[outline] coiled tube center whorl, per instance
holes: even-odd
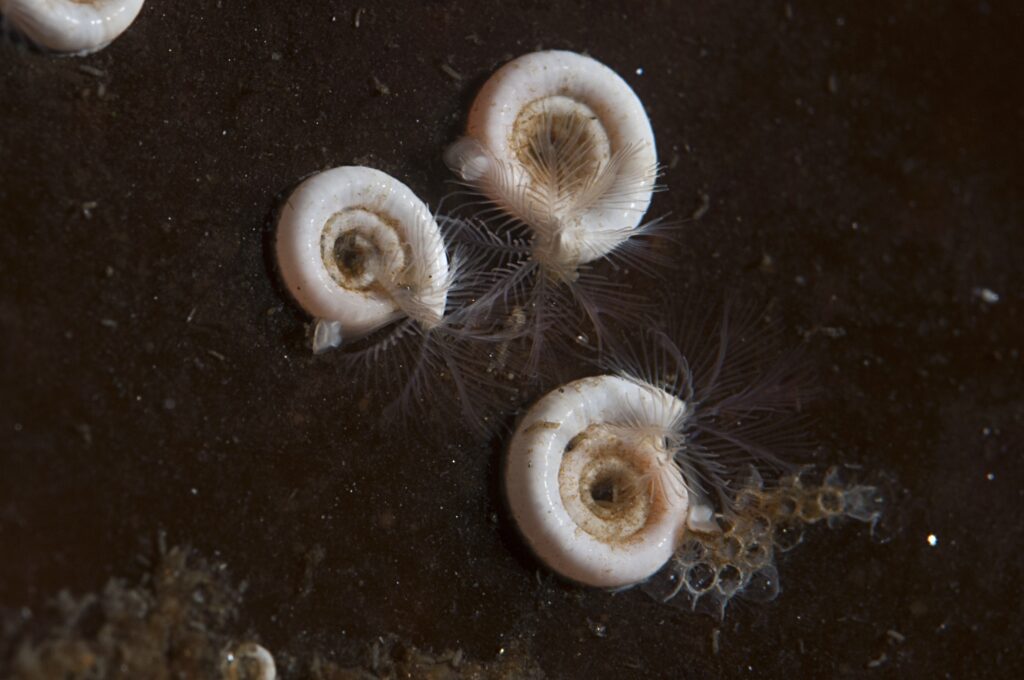
[[[378,214],[361,208],[353,208],[337,212],[330,216],[323,228],[321,238],[321,256],[327,272],[338,285],[349,290],[365,291],[376,287],[383,292],[391,291],[401,281],[407,258],[401,238],[393,222]]]
[[[559,489],[562,500],[569,515],[580,528],[597,539],[610,544],[625,544],[634,538],[648,522],[665,512],[665,505],[652,491],[650,481],[652,462],[657,454],[650,445],[622,439],[602,426],[595,424],[573,439],[563,457],[559,472]]]

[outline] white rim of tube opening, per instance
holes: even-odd
[[[432,284],[419,291],[422,303],[440,321],[446,306],[449,276],[449,264],[440,228],[426,205],[405,184],[379,170],[358,166],[344,166],[321,172],[306,179],[294,190],[283,207],[278,223],[276,248],[279,267],[285,284],[302,308],[315,318],[338,323],[344,340],[356,339],[400,318],[404,314],[388,294],[375,289],[355,290],[344,287],[332,276],[324,256],[325,240],[338,230],[361,221],[394,244],[401,244],[402,252],[418,259],[425,267],[423,274]]]
[[[602,588],[619,588],[637,584],[652,575],[671,558],[684,533],[690,499],[684,486],[680,485],[675,497],[653,488],[650,509],[641,526],[625,540],[604,541],[572,516],[579,517],[580,505],[576,500],[570,508],[563,499],[564,488],[572,488],[572,478],[559,476],[577,474],[581,468],[573,462],[563,465],[570,455],[566,448],[593,425],[624,423],[635,418],[637,413],[656,414],[657,425],[664,425],[687,408],[684,403],[667,392],[617,376],[600,376],[574,381],[552,391],[535,403],[519,424],[510,445],[505,472],[506,492],[512,514],[522,534],[536,555],[554,571],[577,582]]]
[[[135,20],[142,8],[145,0],[92,0],[88,2],[75,2],[71,0],[0,0],[0,11],[17,30],[38,45],[52,51],[76,54],[88,54],[104,48],[125,31]]]
[[[657,166],[657,155],[653,131],[643,105],[628,83],[610,68],[592,58],[571,52],[552,50],[528,54],[507,63],[492,75],[475,99],[468,117],[467,135],[501,163],[511,168],[515,178],[528,175],[513,149],[517,119],[524,110],[543,100],[552,100],[559,109],[579,105],[580,112],[591,112],[606,136],[605,146],[608,157],[631,144],[638,150],[629,160],[639,168],[636,172],[646,178],[628,203],[590,210],[583,218],[583,227],[591,231],[616,231],[631,230],[639,226],[650,204],[655,184],[654,172]],[[597,239],[583,261],[590,261],[607,255],[616,245],[615,240]],[[484,160],[471,156],[465,159],[460,174],[469,181],[482,171]]]

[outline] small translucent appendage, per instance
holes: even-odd
[[[489,170],[491,166],[490,160],[487,154],[476,140],[464,136],[451,145],[444,153],[444,161],[453,172],[464,182],[479,182]]]
[[[771,601],[780,593],[780,584],[774,556],[792,549],[803,542],[806,526],[824,519],[831,528],[847,517],[871,524],[872,532],[883,513],[884,494],[875,486],[844,484],[841,468],[833,467],[820,477],[810,468],[799,474],[782,479],[770,489],[764,489],[756,475],[736,493],[731,510],[717,515],[718,531],[691,530],[668,564],[643,584],[642,589],[656,599],[722,617],[729,602],[734,596],[761,602]]]
[[[318,354],[340,346],[343,342],[342,327],[340,322],[326,319],[317,319],[313,327],[312,340],[312,348],[314,353]]]

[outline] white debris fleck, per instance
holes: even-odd
[[[976,287],[972,290],[972,294],[988,304],[997,304],[1000,300],[1000,295],[989,288],[985,287]]]

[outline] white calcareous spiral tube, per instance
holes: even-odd
[[[403,183],[381,171],[365,167],[339,167],[310,176],[293,191],[282,210],[278,221],[276,253],[281,274],[292,295],[310,315],[328,324],[331,331],[317,341],[320,349],[361,337],[403,317],[410,317],[428,329],[438,324],[444,314],[452,276],[441,230],[426,205]]]
[[[687,404],[665,391],[639,381],[608,375],[577,380],[554,390],[535,403],[520,422],[510,445],[505,472],[506,493],[513,517],[529,546],[550,569],[574,581],[597,587],[618,588],[633,585],[651,576],[671,558],[684,534],[689,512],[696,505],[662,433],[669,432],[687,415]]]
[[[535,232],[540,250],[542,256],[580,264],[604,257],[629,237],[641,223],[651,201],[657,174],[657,159],[653,131],[642,104],[628,84],[610,68],[589,57],[566,51],[544,51],[524,55],[504,65],[484,84],[469,113],[466,136],[454,144],[445,155],[447,163],[460,178]]]
[[[102,49],[123,33],[134,21],[142,8],[145,0],[0,0],[0,11],[11,25],[28,38],[41,47],[58,52],[86,54]]]

